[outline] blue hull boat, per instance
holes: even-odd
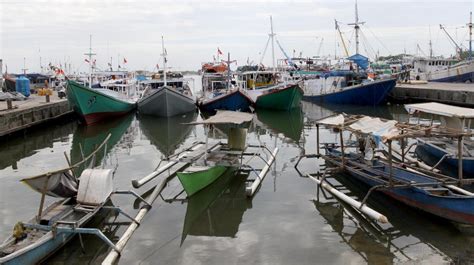
[[[319,103],[339,104],[362,105],[378,105],[384,102],[387,96],[396,85],[396,79],[389,79],[385,80],[376,81],[368,83],[356,85],[350,87],[346,87],[341,90],[324,94],[308,96],[304,96],[303,100]]]
[[[207,99],[200,99],[197,104],[201,112],[214,112],[217,110],[243,111],[249,111],[252,104],[252,102],[250,98],[239,90],[235,90],[227,93],[216,94],[213,98]]]
[[[435,165],[442,159],[443,159],[439,164],[439,169],[440,169],[447,174],[449,174],[454,177],[458,177],[458,163],[459,161],[455,154],[448,152],[446,148],[446,144],[442,142],[431,142],[418,139],[417,146],[415,150],[416,155],[427,164],[431,166]],[[464,156],[462,160],[463,172],[463,176],[466,178],[474,178],[474,157],[470,156]]]
[[[439,181],[428,176],[409,171],[397,166],[392,166],[394,188],[382,188],[381,192],[401,202],[410,206],[460,224],[474,226],[474,196],[463,195],[452,190],[446,187]],[[357,154],[350,154],[345,156],[345,164],[344,169],[353,177],[371,187],[382,185],[386,185],[389,180],[390,166],[378,160],[374,160],[372,165],[367,165]],[[330,163],[338,166],[342,166],[341,153],[333,148],[327,147],[327,154],[324,159]]]

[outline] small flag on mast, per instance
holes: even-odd
[[[87,59],[85,59],[85,62],[89,63],[91,62]]]
[[[127,62],[126,58],[123,59],[124,64],[126,64],[128,61]]]
[[[223,55],[222,51],[218,48],[220,47],[217,48],[218,55]]]

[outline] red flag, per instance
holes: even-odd
[[[126,62],[127,64],[127,61],[125,57],[123,60],[124,65]]]
[[[85,62],[89,63],[91,62],[87,59],[85,59]]]
[[[96,63],[96,59],[93,60],[93,64],[95,67]]]
[[[219,55],[223,55],[222,51],[219,49],[219,48],[218,46],[217,51]]]

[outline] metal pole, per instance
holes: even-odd
[[[460,187],[462,185],[463,175],[463,138],[464,137],[460,136],[458,138],[458,173],[459,183]]]
[[[166,51],[164,47],[164,39],[162,35],[162,49],[163,63],[164,67],[163,71],[164,77],[164,86],[167,86],[167,82],[166,69],[166,65],[167,61],[166,56]]]
[[[320,149],[319,151],[320,145],[320,141],[319,137],[320,139],[319,130],[319,124],[317,124],[316,127],[316,137],[317,135],[316,139],[317,143],[315,144],[317,144],[316,148],[316,152],[319,157],[320,154]]]
[[[270,36],[271,38],[272,44],[271,42],[272,48],[272,60],[273,74],[275,74],[275,62],[274,45],[274,37],[275,35],[273,31],[273,27],[272,16],[270,16],[271,30]]]
[[[389,155],[389,182],[391,187],[393,187],[393,170],[392,159],[393,161],[392,154],[392,141],[390,140],[388,141]]]
[[[340,137],[341,153],[341,158],[342,166],[344,169],[345,163],[345,159],[344,148],[343,135],[343,131],[341,126],[340,131]]]

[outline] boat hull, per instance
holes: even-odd
[[[138,102],[138,109],[141,114],[158,116],[163,117],[170,117],[190,112],[196,110],[196,107],[192,98],[182,94],[170,88],[166,87],[161,87],[147,96],[142,99]]]
[[[428,165],[433,166],[439,161],[444,157],[442,156],[448,155],[447,151],[440,148],[431,143],[418,139],[417,146],[415,150],[416,155]],[[449,173],[454,177],[458,177],[458,164],[459,160],[454,157],[448,156],[439,164],[440,168],[444,171],[450,171],[446,173]],[[463,177],[468,178],[474,178],[474,157],[463,157],[462,165],[463,167]]]
[[[258,96],[256,100],[255,105],[257,109],[264,109],[285,110],[287,111],[300,106],[301,100],[303,96],[303,91],[297,82],[296,83],[285,87],[281,89],[273,89],[266,91],[262,94]]]
[[[123,115],[131,111],[135,108],[135,104],[105,94],[83,86],[73,81],[68,81],[67,89],[68,99],[74,110],[85,119],[86,124],[92,124],[111,117]]]
[[[460,65],[452,66],[448,69],[436,71],[428,73],[423,73],[418,75],[419,78],[424,80],[436,82],[474,82],[474,63],[468,61]]]
[[[243,111],[248,111],[252,103],[251,99],[239,90],[235,90],[228,93],[219,95],[211,99],[207,99],[199,100],[197,104],[199,108],[202,112],[214,112],[217,110]]]
[[[307,95],[303,97],[303,100],[319,103],[339,104],[362,105],[378,105],[384,102],[389,94],[396,85],[396,80],[394,79],[385,80],[377,81],[365,84],[357,85],[353,87],[347,87],[339,91],[324,94],[316,95]]]
[[[225,173],[231,170],[235,170],[234,167],[215,165],[217,166],[210,167],[202,170],[190,172],[177,172],[177,176],[181,183],[188,196],[189,197],[206,187],[212,183]]]
[[[385,194],[407,205],[457,223],[474,226],[474,196],[442,196],[433,194],[424,189],[412,186],[412,187],[389,189],[380,190]],[[394,179],[401,179],[410,181],[414,183],[428,182],[432,182],[434,187],[439,186],[436,182],[421,175],[394,167],[393,172]],[[371,187],[384,184],[383,182],[374,178],[370,178],[366,177],[367,173],[360,173],[359,171],[346,166],[344,169],[353,177]],[[389,173],[389,167],[385,166],[383,170],[385,174]],[[337,154],[340,158],[340,153],[332,151],[332,154]],[[382,163],[376,162],[377,166],[383,165]]]

